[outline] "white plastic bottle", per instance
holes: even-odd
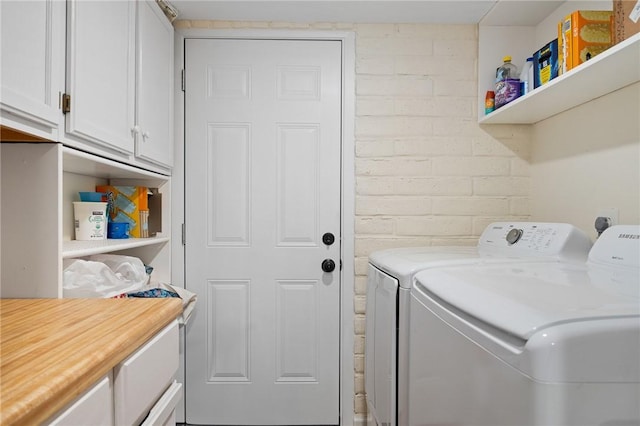
[[[533,90],[533,57],[528,57],[522,69],[519,78],[521,82],[521,96],[526,94]]]

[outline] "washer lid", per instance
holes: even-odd
[[[537,263],[448,267],[424,271],[417,274],[415,285],[446,302],[451,307],[462,311],[479,320],[520,338],[527,340],[538,331],[557,324],[600,318],[611,318],[640,315],[640,275],[638,269],[617,269],[598,266],[560,262],[541,262]]]

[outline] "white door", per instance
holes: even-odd
[[[196,424],[339,424],[340,183],[341,107],[341,43],[337,41],[188,39],[185,47],[186,269],[186,287],[199,295],[199,304],[186,332],[186,422]],[[335,271],[325,272],[320,268],[326,258],[336,263]],[[322,237],[326,232],[335,235],[335,243],[326,245]]]

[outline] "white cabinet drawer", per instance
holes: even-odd
[[[60,413],[54,416],[53,420],[44,424],[52,426],[75,426],[79,425],[110,426],[114,424],[113,419],[113,408],[112,383],[111,372],[91,388],[80,396]]]
[[[182,396],[182,384],[174,381],[174,382],[161,397],[156,404],[150,411],[147,417],[142,424],[142,426],[156,426],[175,425],[175,408]]]
[[[179,341],[177,321],[174,321],[114,369],[114,391],[115,425],[133,425],[141,423],[155,403],[163,394],[172,382],[179,365]]]

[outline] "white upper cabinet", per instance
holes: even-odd
[[[70,108],[66,115],[66,133],[63,142],[68,145],[151,170],[169,174],[173,161],[173,119],[172,115],[173,77],[173,28],[155,1],[97,1],[69,0],[67,11],[67,66],[66,81],[67,93],[70,97]]]
[[[134,143],[135,49],[135,3],[130,1],[84,1],[72,0],[67,3],[67,69],[66,80],[67,94],[70,98],[70,108],[66,115],[66,140],[72,145],[77,145],[77,140],[89,143],[124,154],[132,154]]]
[[[1,94],[0,98],[2,125],[43,138],[54,140],[58,140],[62,119],[62,113],[59,106],[59,98],[64,90],[65,20],[65,3],[53,0],[29,1],[4,1],[0,1],[1,27]]]
[[[172,26],[154,1],[143,0],[138,3],[137,74],[137,95],[136,134],[135,153],[138,158],[169,167],[173,165],[173,59],[174,31]]]

